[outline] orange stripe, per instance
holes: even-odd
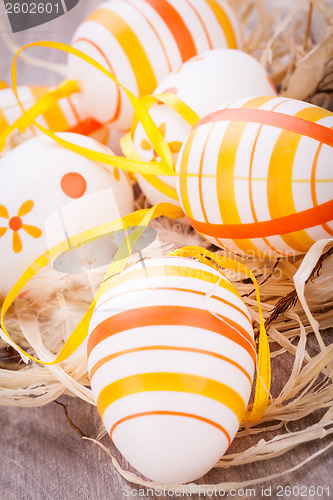
[[[123,2],[125,2],[132,7],[143,16],[146,21],[149,25],[152,30],[159,41],[165,56],[168,67],[170,74],[172,71],[172,66],[170,61],[168,52],[165,47],[163,42],[158,32],[155,28],[154,26],[149,19],[142,10],[141,10],[134,4],[128,0],[123,0]]]
[[[213,44],[209,35],[208,29],[207,29],[206,25],[197,9],[194,6],[189,0],[185,0],[185,1],[189,7],[193,10],[199,21],[206,35],[210,50],[214,49],[214,48]]]
[[[314,206],[318,206],[318,202],[316,192],[316,173],[319,155],[323,145],[324,144],[320,143],[317,149],[315,156],[311,173],[311,191],[312,201]],[[332,236],[333,236],[333,230],[329,227],[327,223],[320,224],[326,232]]]
[[[111,429],[110,434],[112,440],[113,433],[117,426],[125,422],[139,417],[148,416],[162,415],[179,416],[191,418],[202,421],[211,425],[215,427],[221,431],[226,437],[230,446],[231,440],[230,435],[225,429],[225,428],[213,421],[204,417],[188,413],[179,412],[171,411],[166,411],[148,411],[130,415],[121,419],[114,424]]]
[[[91,118],[89,118],[85,120],[76,124],[76,125],[72,127],[67,130],[68,132],[77,133],[83,135],[89,135],[102,128],[102,124]]]
[[[197,294],[201,296],[206,297],[206,292],[202,292],[197,290],[191,290],[183,288],[173,287],[153,287],[151,290],[175,291],[186,292],[193,294]],[[216,300],[231,307],[236,310],[243,315],[250,324],[252,328],[252,325],[250,319],[244,311],[234,304],[222,298],[215,295],[212,295],[208,298]],[[145,292],[149,289],[145,288],[139,289],[131,289],[115,295],[113,295],[104,301],[98,304],[99,309],[105,304],[109,301],[132,292]]]
[[[177,306],[149,306],[140,308],[127,310],[109,317],[99,324],[91,333],[88,339],[87,352],[88,358],[95,346],[104,340],[118,333],[129,330],[134,330],[141,327],[160,326],[185,326],[204,329],[221,335],[229,339],[243,347],[255,361],[254,342],[249,333],[243,328],[234,322],[225,318],[218,319],[207,311],[189,307]]]
[[[101,48],[92,41],[88,39],[84,38],[80,38],[74,41],[77,42],[85,42],[89,44],[95,48],[98,51],[105,61],[107,65],[110,72],[116,77],[117,77],[107,57],[104,53]],[[116,120],[119,116],[121,108],[121,104],[122,98],[119,86],[117,85],[116,84],[117,94],[117,106],[114,114],[108,122],[109,123],[110,123]]]
[[[144,49],[130,25],[126,23],[124,19],[115,12],[107,9],[98,9],[88,16],[87,21],[95,21],[108,29],[111,34],[115,37],[125,53],[132,67],[138,86],[139,96],[142,97],[151,93],[157,86],[156,79],[152,67]]]
[[[228,16],[222,7],[217,1],[213,0],[206,0],[206,2],[210,7],[213,11],[217,19],[223,30],[227,43],[228,48],[237,48],[237,43],[233,27]]]
[[[183,62],[198,54],[191,34],[187,26],[184,22],[182,17],[172,5],[165,0],[145,0],[159,15],[168,27],[172,34],[176,42],[180,52]]]
[[[108,362],[114,359],[124,355],[138,352],[153,351],[155,350],[186,352],[196,353],[214,357],[223,361],[225,361],[231,364],[241,371],[248,379],[251,385],[252,384],[252,380],[250,376],[246,370],[240,365],[238,363],[227,357],[214,352],[209,351],[196,348],[190,348],[175,346],[161,346],[158,345],[154,346],[145,346],[133,348],[125,350],[106,356],[97,362],[92,368],[89,375],[90,381],[91,381],[94,375],[99,368]]]
[[[224,109],[213,112],[202,119],[193,127],[195,129],[204,124],[220,121],[243,122],[257,123],[272,126],[298,134],[306,136],[333,147],[333,130],[323,125],[310,121],[306,119],[281,113],[260,109],[234,108],[232,109]],[[327,111],[326,116],[333,116],[333,114]],[[269,99],[276,99],[274,96]]]
[[[190,278],[214,284],[220,283],[218,286],[229,291],[241,300],[242,299],[236,288],[230,282],[225,279],[220,280],[220,277],[208,271],[204,271],[201,269],[193,269],[192,267],[184,266],[177,266],[168,265],[162,266],[144,267],[140,269],[129,270],[126,274],[122,274],[115,279],[110,287],[110,289],[134,279],[148,279],[152,277],[158,277],[162,278],[167,277],[179,277]],[[150,288],[154,290],[154,287]]]
[[[229,224],[224,225],[220,224],[202,223],[187,217],[192,226],[198,231],[209,236],[234,239],[249,238],[257,238],[285,234],[292,232],[317,226],[330,221],[333,219],[333,200],[306,210],[282,217],[271,220],[261,221],[257,223]]]
[[[102,418],[105,411],[112,403],[124,397],[135,394],[146,392],[166,391],[191,393],[213,399],[226,406],[236,415],[241,424],[246,408],[243,398],[233,389],[225,384],[209,378],[190,374],[161,372],[146,373],[130,376],[116,381],[103,388],[98,397],[97,402],[97,408]]]

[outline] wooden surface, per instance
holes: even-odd
[[[0,463],[0,500],[115,500],[139,496],[143,492],[132,484],[133,491],[129,494],[128,484],[115,470],[108,455],[91,442],[83,440],[78,432],[68,424],[63,408],[54,402],[45,407],[28,409],[16,408],[0,408],[0,447],[2,456]],[[325,438],[320,441],[309,443],[299,446],[282,457],[247,467],[224,470],[215,469],[199,482],[212,484],[224,481],[243,481],[281,472],[296,465],[321,448],[329,444],[329,438]],[[333,499],[333,471],[332,454],[330,450],[295,472],[284,476],[280,479],[252,487],[256,491],[249,498],[302,498],[299,496],[284,494],[277,496],[279,486],[330,486]],[[16,44],[20,45],[42,39],[48,39],[69,42],[75,27],[95,5],[99,4],[100,0],[81,0],[78,6],[65,16],[46,25],[14,35],[11,34],[9,25],[4,13],[3,3],[0,4],[2,23],[1,31],[7,33]],[[88,437],[96,438],[101,425],[96,409],[79,400],[64,396],[60,400],[67,406],[71,419]],[[47,83],[52,84],[60,81],[59,75],[23,64],[19,64],[19,82],[29,84]],[[0,45],[0,79],[10,81],[10,66],[12,57],[1,40]],[[65,62],[66,56],[58,52],[39,49],[35,52],[39,57],[58,62]],[[107,436],[102,441],[126,470],[130,468],[114,448]],[[280,366],[275,373],[273,387],[281,384],[287,372],[285,366]],[[243,444],[237,438],[231,447],[232,452],[238,450]],[[313,415],[302,422],[302,427],[316,420]],[[273,434],[257,436],[254,442],[262,438],[272,438]],[[266,490],[267,497],[262,494],[262,488],[272,488],[271,492]],[[232,498],[246,498],[246,494],[240,493]],[[311,496],[309,490],[304,498],[319,498],[319,496]],[[148,498],[167,498],[154,496],[149,491]],[[221,494],[205,498],[219,498]],[[326,493],[320,498],[330,498]],[[169,498],[181,498],[172,494]],[[293,430],[293,424],[288,427]]]

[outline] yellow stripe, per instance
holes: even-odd
[[[178,266],[167,265],[163,266],[146,267],[129,271],[124,274],[119,276],[113,280],[110,289],[137,279],[147,279],[157,277],[180,277],[198,279],[205,282],[216,284],[220,279],[219,286],[220,287],[229,291],[242,300],[240,295],[235,287],[228,281],[221,277],[204,270],[185,266]]]
[[[9,125],[9,123],[8,123],[2,108],[0,106],[0,135]]]
[[[54,132],[66,131],[70,126],[58,104],[53,106],[49,110],[44,111],[43,116],[50,130]],[[44,95],[49,91],[49,87],[43,86],[31,86],[29,88],[36,102]]]
[[[298,112],[295,116],[305,119],[312,122],[316,122],[320,120],[321,119],[328,117],[332,118],[332,112],[329,111],[325,109],[316,106],[312,107],[305,108]]]
[[[142,45],[130,26],[125,22],[123,18],[116,13],[107,9],[98,9],[87,18],[87,21],[91,20],[99,23],[107,28],[117,40],[123,49],[133,69],[137,81],[139,92],[139,96],[142,97],[154,91],[157,86],[156,78],[148,58]]]
[[[231,122],[228,126],[224,134],[221,144],[219,152],[216,177],[217,181],[217,194],[221,217],[224,224],[241,224],[242,222],[238,212],[235,193],[235,168],[236,158],[240,141],[247,126],[247,122]],[[234,242],[242,251],[247,252],[252,251],[256,254],[261,253],[250,239],[235,239]],[[247,102],[242,106],[251,109],[257,109],[273,98],[271,97],[256,97]]]
[[[156,189],[167,196],[178,202],[178,198],[177,193],[175,189],[168,185],[163,181],[159,177],[151,175],[142,175],[143,178],[151,185]]]
[[[194,375],[178,373],[157,372],[159,373],[147,373],[130,376],[116,381],[106,386],[100,393],[97,400],[97,408],[102,418],[105,411],[110,405],[121,398],[131,395],[145,392],[158,391],[184,392],[203,396],[217,401],[228,407],[237,417],[240,423],[242,422],[246,408],[243,398],[233,389],[222,383],[205,377]]]
[[[192,130],[185,143],[184,149],[182,153],[181,158],[179,170],[179,188],[180,194],[179,198],[183,207],[185,214],[194,219],[193,213],[190,205],[188,193],[188,189],[187,174],[189,158],[194,140],[199,128]]]
[[[216,0],[206,0],[207,3],[213,11],[217,19],[223,30],[227,43],[228,48],[237,48],[237,43],[233,27],[229,18],[224,9],[220,6]]]
[[[276,142],[271,156],[268,173],[267,186],[267,195],[269,211],[272,219],[285,216],[296,213],[292,188],[293,180],[292,182],[293,167],[297,149],[302,136],[299,134],[285,130],[282,130]],[[303,253],[307,252],[315,241],[303,230],[289,234],[280,235],[284,242],[294,250]],[[324,110],[315,107],[303,109],[294,115],[314,122],[332,114]]]

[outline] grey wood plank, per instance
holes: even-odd
[[[0,472],[0,499],[5,500],[95,500],[133,498],[141,492],[140,488],[126,482],[115,470],[108,455],[93,443],[83,440],[79,434],[68,425],[62,406],[51,403],[45,407],[28,409],[16,408],[0,408],[0,447],[2,454]],[[329,443],[329,438],[319,441],[302,445],[280,458],[248,466],[225,470],[215,469],[197,482],[201,484],[206,483],[212,484],[224,481],[241,481],[283,471],[295,465],[320,448]],[[302,498],[297,496],[278,496],[278,487],[295,486],[329,486],[333,497],[332,464],[332,454],[327,452],[298,471],[274,481],[251,487],[252,493],[248,498],[266,498],[262,494],[262,487],[266,490],[271,487],[273,493],[267,498]],[[71,419],[87,436],[95,438],[98,432],[100,424],[97,410],[84,402],[64,396],[60,400],[66,404]],[[132,470],[112,444],[109,437],[105,436],[102,441],[111,451],[125,469]],[[234,451],[241,446],[240,440],[236,438],[230,450]],[[302,424],[310,423],[313,418],[309,417]],[[199,495],[192,495],[193,500],[199,500]],[[149,494],[149,498],[156,499],[160,497]],[[175,499],[180,497],[172,495],[167,498]],[[326,493],[321,498],[330,498]],[[220,498],[220,495],[205,498]],[[246,497],[240,492],[239,498]],[[129,490],[133,490],[133,494],[128,495]]]

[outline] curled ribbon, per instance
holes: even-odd
[[[55,42],[35,42],[22,47],[15,56],[12,67],[13,88],[23,114],[21,125],[29,121],[51,138],[64,147],[93,160],[132,172],[154,176],[163,175],[174,175],[174,167],[170,150],[162,134],[149,115],[148,109],[158,100],[166,104],[180,114],[192,127],[200,118],[174,94],[166,94],[146,97],[140,100],[132,94],[116,80],[114,76],[101,65],[82,52],[67,45]],[[17,94],[16,61],[21,51],[33,46],[42,46],[64,51],[80,57],[110,78],[125,91],[134,108],[135,116],[132,128],[122,141],[122,148],[127,158],[100,153],[70,143],[34,121],[51,100],[52,102],[65,92],[71,93],[79,90],[76,82],[67,81],[52,93],[46,96],[26,113]],[[64,242],[43,254],[25,272],[6,297],[1,313],[1,326],[3,330],[3,337],[21,354],[38,363],[49,365],[53,365],[65,360],[75,351],[87,336],[90,319],[98,299],[107,289],[111,280],[125,268],[127,261],[137,242],[152,219],[164,215],[172,219],[176,219],[184,215],[181,209],[173,205],[161,203],[149,209],[137,211],[117,220],[82,233],[69,240],[73,246],[82,244],[107,234],[132,226],[138,226],[126,239],[120,247],[103,280],[94,299],[80,322],[66,342],[60,352],[52,362],[44,362],[30,355],[12,341],[5,327],[4,316],[25,285],[42,268],[68,248],[68,242]],[[213,253],[199,247],[186,247],[170,254],[193,257],[212,266],[211,260],[218,266],[242,273],[249,277],[254,283],[260,319],[260,329],[255,396],[252,410],[247,413],[247,421],[258,422],[267,408],[271,378],[269,346],[260,303],[260,296],[256,279],[248,268],[236,261]],[[145,163],[139,159],[132,141],[135,128],[139,120],[158,155],[162,158],[160,163]],[[0,149],[8,134],[8,129],[0,138]]]

